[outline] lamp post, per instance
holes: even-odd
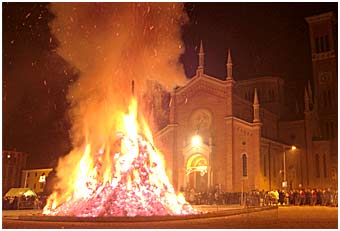
[[[282,186],[285,187],[287,187],[286,171],[286,150],[295,150],[296,148],[296,146],[292,145],[294,146],[288,147],[284,147],[283,158],[283,163],[284,173]]]
[[[210,136],[209,141],[209,149],[208,164],[208,190],[210,190],[212,182],[212,168],[211,164],[212,164],[211,160],[212,156],[211,158],[212,152],[212,139]]]

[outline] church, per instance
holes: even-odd
[[[168,175],[176,190],[183,188],[194,188],[199,191],[204,191],[218,185],[224,192],[237,192],[255,190],[314,188],[337,188],[337,82],[336,19],[333,12],[330,12],[305,18],[309,26],[313,70],[312,85],[308,84],[304,90],[304,118],[298,119],[285,119],[284,114],[290,113],[285,102],[285,81],[278,76],[264,76],[246,80],[235,81],[233,74],[232,54],[229,49],[227,56],[226,70],[227,74],[224,80],[208,75],[205,71],[203,42],[201,42],[198,56],[199,62],[196,73],[185,86],[178,87],[171,92],[166,124],[155,136],[156,145],[164,155]]]

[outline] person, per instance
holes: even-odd
[[[331,195],[330,188],[326,189],[328,190],[325,190],[324,194],[325,198],[324,204],[325,206],[329,206],[331,201]]]
[[[283,190],[279,190],[278,194],[279,192],[279,197],[278,202],[279,200],[279,205],[284,205],[284,200],[285,194]]]
[[[316,205],[317,198],[317,194],[316,189],[312,189],[311,192],[311,205],[314,206]]]
[[[298,205],[305,205],[306,201],[306,197],[305,192],[304,190],[300,190],[300,204]]]
[[[38,197],[36,197],[34,201],[34,207],[33,205],[34,209],[40,209],[40,203]]]
[[[335,191],[334,200],[334,204],[333,202],[334,206],[338,207],[338,190]]]
[[[300,205],[301,201],[300,194],[298,190],[295,190],[294,193],[294,197],[295,205]]]
[[[305,193],[305,199],[306,197],[305,202],[306,205],[311,205],[311,192],[308,188]]]
[[[326,191],[325,188],[322,192],[321,197],[321,202],[322,200],[321,205],[325,206],[327,203],[327,198]]]
[[[295,200],[294,191],[292,190],[289,191],[289,197],[288,195],[289,201],[289,205],[295,205]]]
[[[18,205],[19,201],[17,196],[15,196],[12,202],[11,207],[12,209],[17,210],[18,209]]]
[[[265,193],[263,189],[262,192],[261,190],[259,194],[260,198],[260,202],[259,200],[260,206],[264,206],[265,204],[264,197],[265,199]]]
[[[195,202],[195,189],[193,188],[190,189],[189,198],[189,203],[192,204]]]
[[[213,192],[212,194],[211,189],[208,194],[208,204],[211,205],[213,204]]]
[[[10,201],[9,203],[9,198],[7,197],[3,197],[3,208],[4,210],[8,210],[9,209]]]

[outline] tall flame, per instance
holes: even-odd
[[[185,200],[182,194],[177,195],[166,174],[164,161],[160,152],[155,148],[150,130],[142,116],[138,116],[137,101],[134,97],[130,104],[128,114],[122,113],[119,119],[120,122],[114,136],[106,142],[102,144],[100,148],[93,147],[88,140],[85,146],[80,160],[74,167],[74,174],[69,175],[71,178],[69,187],[51,194],[45,207],[43,213],[47,215],[76,216],[134,216],[139,215],[143,216],[158,215],[177,215],[194,214],[196,212]]]

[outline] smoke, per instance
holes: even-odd
[[[66,60],[77,68],[80,73],[80,77],[70,88],[67,99],[71,102],[70,114],[73,124],[71,134],[74,147],[84,142],[85,133],[87,139],[105,139],[115,126],[118,111],[126,111],[131,97],[131,83],[134,79],[136,92],[141,95],[146,89],[146,80],[156,80],[168,89],[184,84],[186,80],[183,68],[179,61],[179,56],[184,52],[184,46],[181,40],[181,26],[186,23],[188,19],[182,3],[51,3],[51,10],[56,16],[50,24],[50,28],[60,43],[57,52]]]

